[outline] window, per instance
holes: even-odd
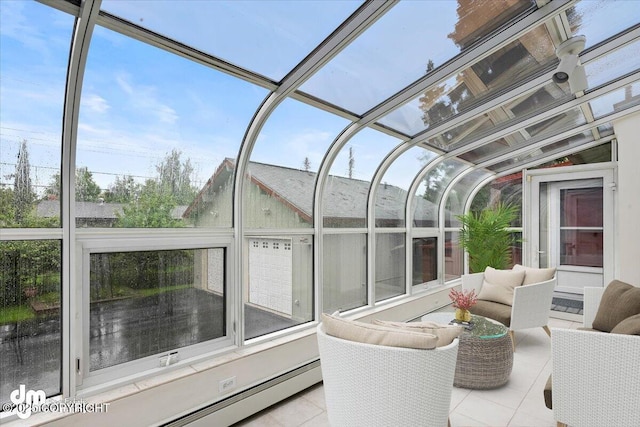
[[[82,376],[78,386],[88,387],[160,367],[166,367],[180,361],[231,345],[234,341],[231,321],[229,284],[233,277],[233,245],[230,237],[192,236],[188,238],[162,237],[162,245],[157,245],[157,239],[129,233],[126,238],[103,239],[92,233],[83,233],[79,241],[82,257],[82,295],[79,301],[85,322],[81,327],[82,345],[78,347],[76,355],[80,360]]]
[[[337,310],[343,311],[367,305],[367,272],[366,268],[367,250],[367,240],[365,234],[335,234],[324,236],[323,255],[323,312],[332,313]]]
[[[412,285],[419,285],[438,280],[438,267],[437,244],[437,237],[428,237],[426,238],[413,238],[413,260]]]
[[[406,278],[405,268],[406,264],[405,233],[376,233],[375,274],[375,296],[376,302],[406,293],[405,276]]]
[[[42,390],[49,396],[61,393],[61,375],[62,353],[61,330],[62,323],[61,310],[61,242],[57,240],[0,241],[0,367],[2,379],[0,383],[0,394],[2,403],[8,403],[9,394],[21,384],[25,384],[29,389]]]
[[[247,241],[248,249],[246,282],[244,294],[244,315],[245,339],[251,339],[313,320],[313,288],[312,284],[313,240],[312,235],[295,235],[297,236],[249,237]],[[262,246],[256,246],[253,242],[262,241]]]

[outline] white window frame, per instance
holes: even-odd
[[[92,394],[97,391],[115,384],[127,383],[183,367],[203,359],[216,356],[234,349],[238,346],[235,326],[237,317],[235,306],[236,292],[234,288],[234,243],[233,236],[229,234],[218,234],[196,229],[192,230],[179,229],[155,230],[136,229],[112,231],[77,232],[76,244],[77,278],[81,279],[75,289],[77,303],[75,317],[80,320],[75,335],[77,344],[75,349],[76,385],[80,394]],[[89,372],[90,351],[89,344],[90,316],[90,254],[97,253],[172,250],[187,249],[219,249],[225,249],[225,284],[226,330],[224,336],[216,339],[166,351],[95,371]],[[161,368],[159,357],[178,351],[178,362]]]

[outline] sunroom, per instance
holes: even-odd
[[[449,294],[470,271],[468,254],[459,243],[462,215],[501,204],[514,205],[518,213],[508,228],[512,235],[511,265],[557,269],[557,280],[551,312],[551,326],[572,328],[581,323],[584,287],[604,287],[615,279],[640,287],[640,167],[640,2],[635,0],[233,1],[38,0],[0,2],[0,392],[2,425],[232,425],[313,386],[313,396],[322,395],[322,376],[315,331],[323,313],[336,313],[353,320],[415,321],[430,312],[450,309]],[[43,391],[48,402],[72,401],[108,405],[93,413],[47,412],[18,417],[12,396],[24,384],[24,390]],[[553,425],[553,413],[518,412],[525,394],[508,417],[483,419],[472,404],[451,415],[452,425],[519,425],[528,418]],[[515,362],[524,364],[535,353],[543,375],[550,372],[550,339],[541,331],[522,335]],[[326,414],[273,425],[327,425]]]

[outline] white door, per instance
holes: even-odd
[[[611,170],[600,170],[578,174],[547,174],[533,177],[528,183],[530,187],[528,198],[532,212],[528,236],[524,238],[528,245],[528,255],[532,265],[542,267],[556,267],[558,280],[557,291],[582,295],[584,287],[601,287],[610,281],[613,275],[613,174]]]

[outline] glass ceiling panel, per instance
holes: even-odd
[[[459,157],[470,162],[479,163],[486,161],[518,148],[526,144],[531,144],[544,138],[560,132],[569,129],[585,124],[586,121],[582,112],[579,108],[574,108],[542,121],[529,126],[521,131],[515,132],[504,137],[481,146],[466,153],[461,154]]]
[[[586,42],[585,49],[597,44],[618,33],[622,30],[631,27],[639,22],[638,7],[637,1],[619,0],[583,0],[567,10],[567,16],[569,23],[574,35],[586,35]]]
[[[430,71],[446,62],[478,40],[529,8],[533,2],[514,0],[502,2],[405,1],[397,4],[356,40],[301,86],[301,90],[358,114],[362,114]]]
[[[32,228],[39,227],[60,227],[60,190],[59,180],[61,167],[63,110],[68,61],[74,20],[72,16],[34,2],[2,2],[0,9],[1,32],[0,37],[0,193],[0,227]],[[50,194],[52,199],[38,203],[37,213],[47,218],[32,219],[28,214],[33,206],[24,206],[20,210],[17,196],[15,200],[17,210],[11,201],[13,192],[19,193],[20,188],[40,201]],[[52,394],[52,384],[35,384]],[[24,155],[21,162],[18,156],[21,151]],[[17,376],[16,381],[25,379]],[[57,376],[52,373],[51,379]],[[23,179],[15,178],[22,175]]]
[[[458,215],[462,215],[464,212],[464,206],[470,194],[480,182],[491,175],[491,173],[484,169],[476,169],[464,176],[459,182],[454,185],[447,198],[445,210],[445,227],[458,227],[462,225],[457,218]]]
[[[631,84],[590,101],[590,105],[595,119],[598,119],[607,115],[630,108],[639,104],[640,104],[640,81],[636,81]]]
[[[143,219],[145,215],[134,216],[137,211],[160,201],[171,208],[171,217],[143,223],[125,222],[127,227],[175,227],[187,223],[201,227],[231,227],[234,159],[238,152],[246,129],[268,90],[102,27],[95,27],[85,71],[80,110],[77,149],[77,168],[85,167],[105,194],[104,202],[115,209],[117,205],[132,212],[131,219]],[[160,192],[164,198],[153,199]],[[82,211],[76,208],[77,220]]]
[[[444,191],[454,177],[468,165],[456,159],[448,159],[438,164],[423,177],[424,184],[417,191],[415,195],[416,201],[414,211],[414,226],[419,227],[438,227],[438,223],[439,205]]]
[[[176,1],[151,0],[143,1],[103,0],[102,9],[109,13],[239,66],[279,81],[303,59],[360,6],[362,2],[346,0],[331,2],[320,0],[290,1]]]
[[[367,209],[367,202],[371,181],[375,172],[385,157],[400,143],[398,139],[366,127],[350,139],[337,156],[331,167],[324,190],[323,199],[323,222],[325,227],[336,228],[343,228],[366,227]]]
[[[528,153],[519,155],[488,167],[491,170],[497,173],[513,168],[519,165],[530,164],[535,164],[537,159],[541,159],[553,154],[553,153],[562,151],[594,141],[593,135],[591,131],[586,131],[568,138],[548,145],[539,149],[534,150]]]
[[[640,40],[638,40],[585,65],[585,69],[587,76],[588,88],[592,89],[609,82],[628,73],[640,70]],[[637,5],[640,9],[640,4]]]
[[[445,82],[433,88],[382,118],[380,123],[413,136],[451,118],[457,114],[493,96],[497,92],[540,71],[556,61],[555,47],[545,25],[541,25],[484,59]],[[498,2],[490,2],[490,4],[501,4]]]
[[[259,135],[252,152],[245,183],[245,207],[243,211],[245,218],[245,223],[248,228],[277,228],[286,229],[302,227],[313,227],[313,200],[318,169],[329,146],[341,130],[348,124],[347,120],[301,102],[288,98],[279,105],[266,122]]]
[[[478,138],[489,131],[495,129],[497,125],[513,120],[517,121],[534,112],[541,112],[562,99],[567,99],[571,97],[568,86],[562,87],[553,82],[535,91],[522,96],[502,106],[498,107],[459,126],[449,129],[427,141],[430,145],[447,150],[459,147]]]
[[[435,153],[415,146],[405,152],[396,159],[386,171],[378,187],[376,195],[375,214],[377,227],[405,227],[405,221],[406,203],[408,192],[412,183],[416,176],[426,163],[435,157]]]

